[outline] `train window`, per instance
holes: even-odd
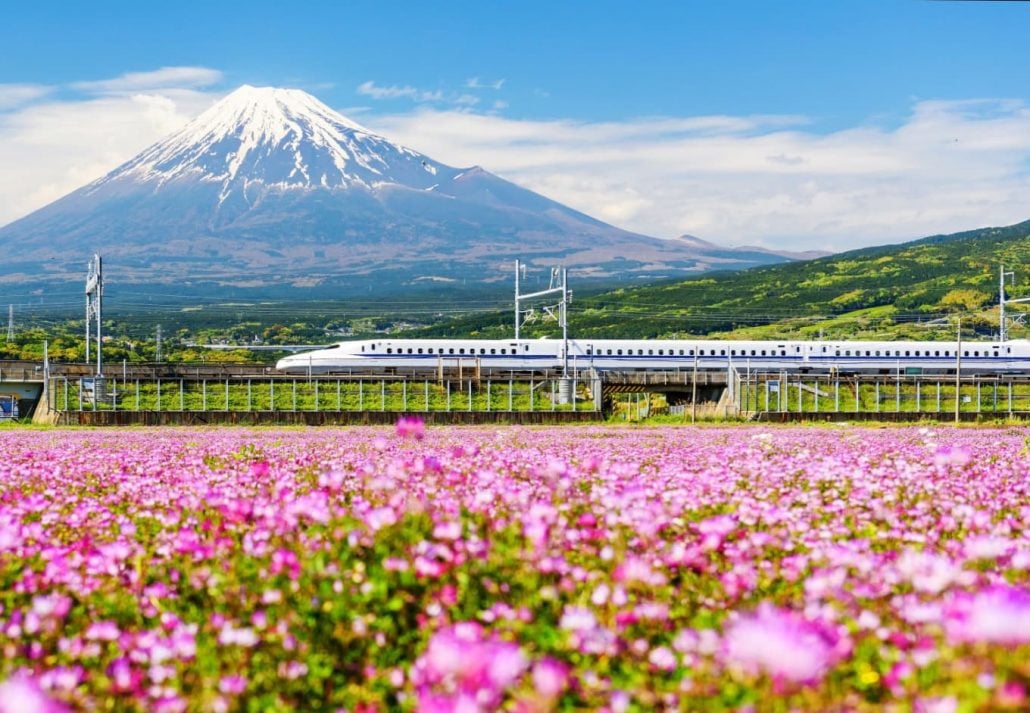
[[[465,353],[465,349],[463,348],[459,348],[459,354],[463,355]]]
[[[967,350],[963,352],[963,356],[969,357],[969,353],[968,350]]]
[[[422,348],[418,348],[417,351],[418,354],[422,354],[423,353],[423,349]]]
[[[876,350],[875,353],[876,356],[880,356],[881,354],[880,350]],[[867,352],[867,356],[869,354],[868,350]]]
[[[974,357],[979,357],[980,355],[979,351],[978,350],[974,351]]]
[[[496,354],[496,350],[495,348],[491,348],[490,350],[490,354]]]
[[[480,351],[481,356],[486,354],[486,348],[482,348],[481,346]]]
[[[938,357],[940,356],[940,352],[939,350],[935,350],[933,355]]]
[[[762,349],[764,350],[761,350],[761,356],[766,356],[766,350]]]
[[[838,349],[836,350],[835,351],[835,356],[840,356],[840,350]]]
[[[736,350],[730,350],[731,357],[736,355]]]
[[[850,357],[851,355],[851,350],[846,350],[845,355]]]
[[[623,354],[623,350],[621,349],[617,349],[617,355],[621,355]]]
[[[721,349],[719,353],[721,357],[726,355],[726,351],[725,349]]]
[[[648,349],[648,355],[653,355],[654,352],[653,349]]]
[[[524,351],[527,352],[529,351],[529,349],[528,345],[524,345]]]
[[[612,355],[612,349],[608,348],[606,353],[608,354],[606,355]]]
[[[454,348],[449,348],[448,351],[449,354],[454,354]]]
[[[901,356],[901,354],[900,350],[895,350],[895,356]]]
[[[388,354],[392,354],[393,351],[392,348],[387,348],[387,350],[386,350]]]
[[[664,355],[664,351],[663,349],[659,349],[658,352],[659,355]]]
[[[905,355],[906,357],[910,356],[910,352],[909,350],[905,350]]]
[[[428,348],[427,351],[428,354],[432,354],[434,353],[434,349],[432,348]]]
[[[364,352],[365,351],[365,347],[363,345],[361,348],[361,352]]]
[[[786,350],[781,350],[781,356],[786,356]]]
[[[508,351],[504,348],[501,348],[500,353],[502,354],[506,354],[507,352]]]

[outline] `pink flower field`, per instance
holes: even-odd
[[[608,710],[1026,710],[1030,705],[1030,440],[1025,429],[864,428],[428,428],[406,419],[396,429],[296,430],[195,429],[6,431],[0,440],[0,713],[75,710],[203,711],[344,710],[493,711]]]

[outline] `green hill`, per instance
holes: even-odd
[[[1013,226],[987,228],[948,235],[933,236],[902,244],[860,249],[810,261],[700,276],[696,278],[585,295],[576,294],[570,313],[570,334],[578,338],[607,337],[661,337],[697,335],[810,338],[815,337],[942,338],[954,332],[947,317],[961,314],[964,324],[983,336],[997,331],[998,276],[999,264],[1016,272],[1016,284],[1008,289],[1009,299],[1030,294],[1030,244],[1030,220]],[[510,311],[457,318],[420,332],[424,335],[473,334],[484,336],[507,336],[512,334]],[[556,333],[553,325],[527,326],[526,334]],[[1014,330],[1013,336],[1027,336]]]

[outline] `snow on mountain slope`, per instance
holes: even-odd
[[[161,185],[179,180],[217,182],[221,199],[256,182],[279,188],[335,188],[355,186],[371,189],[390,182],[425,189],[440,181],[439,173],[458,174],[456,170],[437,164],[419,153],[395,144],[340,115],[304,91],[278,88],[257,88],[245,85],[214,105],[169,138],[149,148],[116,171],[92,185],[95,190],[110,182],[124,180]]]

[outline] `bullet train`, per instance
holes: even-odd
[[[911,373],[952,374],[959,365],[963,374],[1030,372],[1030,342],[1024,339],[1003,342],[961,341],[961,355],[957,355],[958,345],[953,341],[727,341],[705,340],[568,340],[568,359],[563,358],[564,341],[559,339],[510,340],[442,339],[383,339],[347,341],[328,347],[285,357],[277,363],[278,371],[296,374],[407,374],[478,368],[482,372],[527,372],[560,371],[566,363],[569,369],[611,371],[654,370],[685,370],[722,371],[732,365],[739,370],[826,373],[894,373],[902,369]]]

